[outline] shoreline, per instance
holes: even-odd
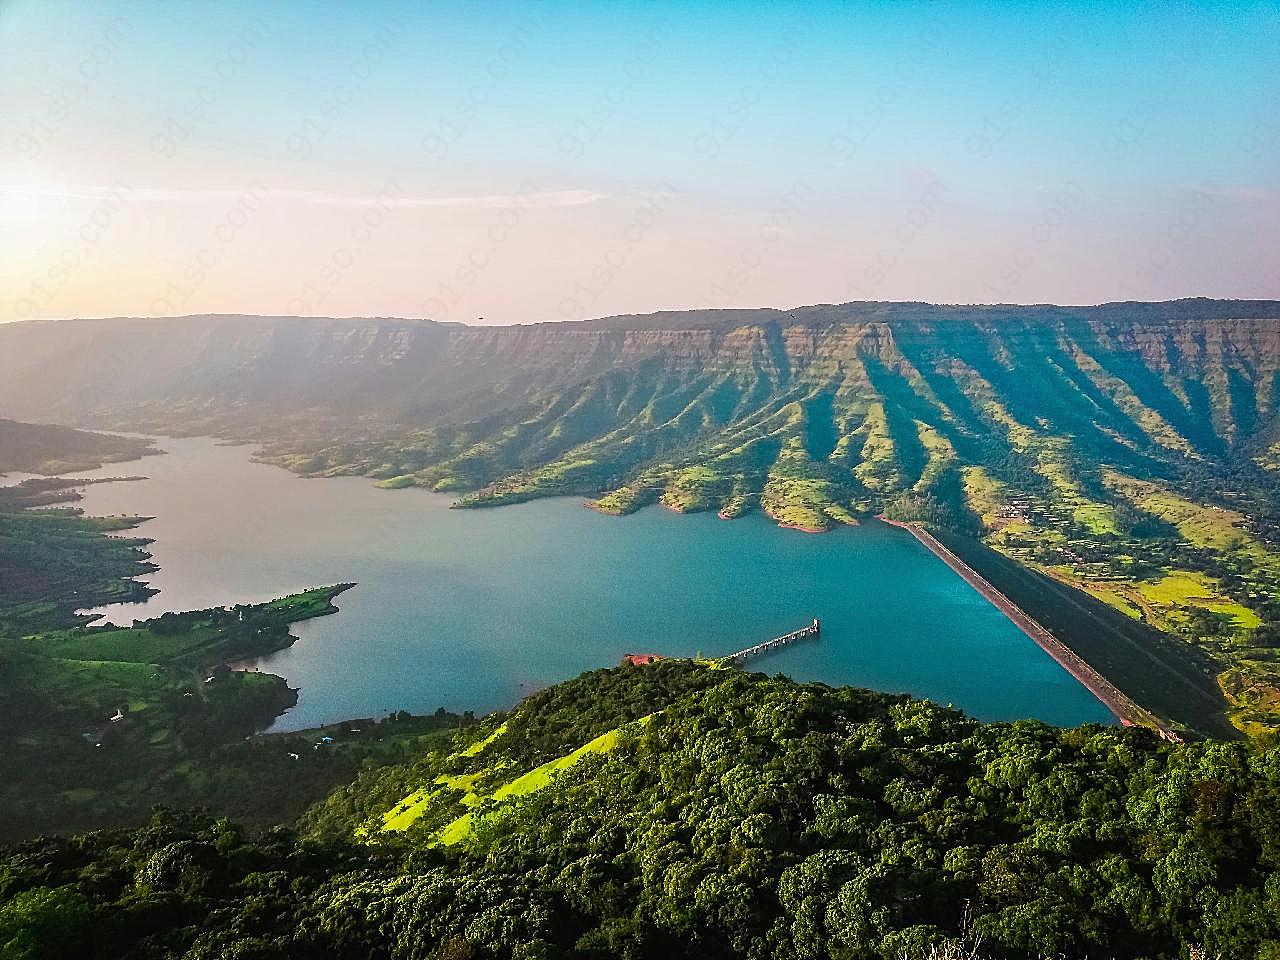
[[[777,527],[781,529],[792,530],[808,534],[821,534],[829,532],[830,528],[822,527],[807,526],[802,524],[790,522],[786,522],[779,520],[771,514],[768,515],[776,521]]]
[[[1125,694],[1097,670],[1023,610],[942,543],[917,524],[894,521],[881,516],[883,522],[906,530],[978,592],[1093,695],[1119,722],[1153,727],[1167,738],[1174,736],[1165,725]],[[831,527],[786,521],[761,504],[761,512],[778,527],[812,535],[829,532]],[[264,668],[265,655],[227,658],[236,666]],[[298,619],[338,612],[332,599],[355,584],[345,583],[336,585],[327,608]],[[579,497],[579,503],[598,513],[609,515],[623,515],[622,511],[602,509],[598,502]],[[659,501],[658,505],[679,516],[690,512],[670,503]],[[719,520],[737,519],[736,515],[725,518],[723,506],[717,513]],[[102,482],[133,478],[111,477],[96,480]],[[218,446],[234,447],[243,445],[219,443],[217,438],[212,438]]]
[[[908,532],[985,598],[1103,704],[1124,725],[1151,726],[1164,739],[1181,742],[1181,738],[1134,701],[1048,630],[1031,617],[982,576],[919,524],[892,520],[880,515],[881,522]]]
[[[780,529],[787,529],[809,534],[819,534],[828,532],[830,527],[816,527],[795,522],[785,521],[767,507],[761,504],[760,507],[762,513],[770,519],[773,520]]]

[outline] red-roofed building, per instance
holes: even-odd
[[[654,654],[633,654],[629,653],[624,655],[622,662],[625,665],[641,666],[648,665],[663,659],[662,655]]]

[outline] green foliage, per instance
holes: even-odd
[[[213,802],[256,819],[283,811],[293,812],[358,770],[358,758],[321,766],[313,760],[310,740],[272,751],[267,762],[243,741],[296,702],[296,695],[280,677],[254,671],[229,671],[228,659],[259,656],[292,644],[289,623],[335,611],[332,599],[350,584],[312,590],[265,604],[170,614],[126,628],[82,627],[19,639],[0,637],[0,772],[0,837],[22,837],[44,830],[137,822],[152,802]],[[291,779],[300,791],[293,802],[280,802]],[[290,762],[289,754],[308,754],[307,763]]]
[[[343,584],[332,587],[317,588],[263,604],[220,607],[188,612],[169,612],[129,628],[88,626],[68,631],[45,633],[30,640],[30,651],[55,659],[134,662],[198,667],[232,659],[264,656],[290,645],[289,624],[337,612],[331,600],[354,584]]]
[[[287,755],[280,741],[227,742],[287,694],[272,678],[252,675],[192,690],[194,664],[233,630],[196,614],[128,632],[17,638],[75,625],[72,605],[136,592],[146,543],[101,537],[111,522],[17,509],[67,500],[65,483],[0,494],[0,670],[9,724],[0,752],[10,807],[0,824],[15,836],[76,822],[137,822],[140,798],[209,800],[254,812],[289,809],[278,796],[360,773],[305,816],[302,840],[278,830],[253,839],[227,823],[166,812],[140,830],[32,843],[10,850],[0,868],[0,949],[7,956],[345,958],[738,956],[760,958],[948,956],[977,939],[992,957],[1272,958],[1280,954],[1280,685],[1275,647],[1280,614],[1280,512],[1275,483],[1280,365],[1272,329],[1277,305],[1192,302],[1079,309],[866,304],[720,316],[622,318],[581,327],[476,333],[426,323],[344,340],[374,355],[286,350],[292,399],[256,413],[238,401],[279,379],[278,360],[234,355],[211,365],[269,378],[256,386],[196,368],[165,379],[167,395],[113,394],[109,380],[70,392],[53,371],[0,378],[8,402],[108,397],[123,422],[231,432],[268,441],[267,459],[313,475],[369,474],[386,483],[465,491],[464,506],[575,492],[618,514],[655,502],[736,516],[758,504],[784,522],[817,529],[875,511],[931,524],[1010,596],[1151,707],[1223,733],[1223,690],[1255,743],[1161,745],[1141,730],[980,724],[923,702],[671,663],[606,672],[556,687],[446,744],[431,725]],[[412,831],[356,846],[351,838],[415,791],[433,797]],[[81,710],[100,716],[127,699],[126,751],[101,755],[80,736]],[[638,734],[558,768],[544,766],[652,713]],[[103,356],[136,342],[105,321],[91,339]],[[474,808],[466,842],[441,850],[431,839]],[[539,789],[507,798],[499,811],[487,800],[531,774]],[[216,350],[273,338],[209,337],[203,317],[199,335]],[[196,715],[175,724],[184,691],[202,700]],[[79,377],[120,364],[66,362]],[[187,336],[178,320],[156,326],[155,337]],[[132,642],[150,658],[165,664],[126,660]],[[980,532],[995,551],[955,535]],[[280,640],[269,623],[253,635]]]
[[[658,502],[681,512],[713,509],[728,520],[758,508],[784,525],[817,532],[876,513],[979,537],[1008,557],[1073,587],[1123,614],[1206,655],[1233,724],[1250,735],[1280,734],[1280,665],[1267,638],[1280,617],[1280,502],[1276,496],[1279,359],[1271,329],[1276,303],[1247,305],[1249,319],[1231,319],[1243,305],[1190,301],[1083,309],[852,304],[775,313],[666,315],[546,331],[524,330],[510,343],[502,332],[479,354],[460,334],[448,384],[423,386],[433,397],[377,433],[301,431],[296,438],[277,428],[267,459],[313,474],[366,473],[388,487],[409,483],[461,491],[457,506],[479,507],[563,494],[584,495],[602,512],[623,515]],[[1208,591],[1173,598],[1152,596],[1151,581],[1203,574]],[[1129,693],[1142,685],[1142,676],[1096,657],[1091,662]]]
[[[69,509],[31,511],[19,509],[10,510],[0,503],[0,634],[19,635],[81,622],[74,610],[83,606],[145,599],[152,591],[132,578],[157,569],[147,562],[146,540],[104,536],[108,532],[126,529],[133,523],[84,517]]]
[[[86,898],[74,887],[64,886],[59,888],[36,887],[22,891],[0,907],[0,958],[7,960],[71,960],[81,957],[92,912]]]
[[[1144,730],[1090,726],[1065,731],[1030,722],[983,724],[927,702],[670,661],[585,675],[459,735],[454,751],[436,753],[404,768],[427,783],[469,761],[509,778],[566,741],[582,745],[647,708],[657,715],[613,749],[566,766],[454,847],[432,846],[426,832],[372,845],[351,842],[362,813],[327,802],[308,820],[308,837],[276,829],[255,837],[224,821],[161,810],[144,829],[29,842],[0,854],[0,930],[31,930],[27,944],[53,935],[52,914],[72,918],[58,929],[91,932],[84,957],[424,958],[461,957],[846,957],[920,960],[979,956],[999,960],[1054,956],[1181,960],[1190,956],[1269,957],[1280,945],[1280,756],[1239,742],[1165,745]]]
[[[880,512],[979,537],[1002,554],[1073,588],[1065,602],[1078,606],[1081,592],[1200,655],[1238,729],[1254,736],[1280,735],[1280,664],[1271,641],[1280,619],[1280,507],[1276,481],[1280,428],[1280,352],[1273,332],[1280,303],[1195,300],[1153,304],[1121,303],[1089,308],[858,303],[760,311],[710,311],[480,331],[421,322],[348,320],[301,329],[274,318],[215,318],[223,337],[178,318],[149,326],[169,357],[193,357],[170,376],[122,388],[92,356],[133,357],[135,328],[127,319],[43,331],[75,362],[5,369],[0,396],[13,409],[65,410],[131,427],[233,435],[263,443],[262,459],[314,476],[368,475],[386,487],[416,486],[459,492],[459,507],[479,507],[557,495],[582,495],[603,512],[624,514],[658,502],[680,511],[715,510],[728,520],[758,508],[788,526],[820,531]],[[25,631],[55,625],[54,585],[42,584],[20,615]],[[1154,581],[1183,582],[1189,573],[1203,578],[1204,594],[1152,595]],[[1142,673],[1090,660],[1129,693],[1143,684]],[[35,327],[0,330],[12,356],[23,356]],[[244,323],[261,325],[262,338],[230,335]],[[260,353],[278,331],[291,349]],[[243,396],[273,397],[268,405],[243,403]],[[220,371],[240,370],[235,391]],[[67,384],[70,371],[90,383]]]

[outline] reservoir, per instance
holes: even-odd
[[[216,605],[264,601],[313,586],[354,580],[359,585],[336,599],[341,613],[294,625],[297,644],[259,663],[300,690],[298,703],[272,729],[288,730],[395,711],[473,710],[478,714],[509,706],[535,690],[594,668],[616,665],[625,653],[720,656],[822,619],[822,635],[749,660],[751,670],[927,697],[985,719],[1037,718],[1060,725],[1114,721],[1104,706],[962,579],[907,533],[875,522],[816,536],[781,529],[757,513],[733,521],[650,508],[623,519],[586,510],[576,497],[479,510],[450,510],[453,497],[415,489],[381,491],[364,478],[306,479],[250,460],[252,448],[202,439],[165,439],[166,454],[81,474],[101,477],[143,474],[142,481],[88,485],[82,505],[87,513],[153,516],[135,534],[155,539],[150,551],[161,569],[148,579],[160,592],[145,602],[98,609],[116,623]]]

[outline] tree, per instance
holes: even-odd
[[[19,894],[0,906],[0,960],[78,960],[82,956],[92,912],[85,898],[68,885],[59,888],[36,887]]]

